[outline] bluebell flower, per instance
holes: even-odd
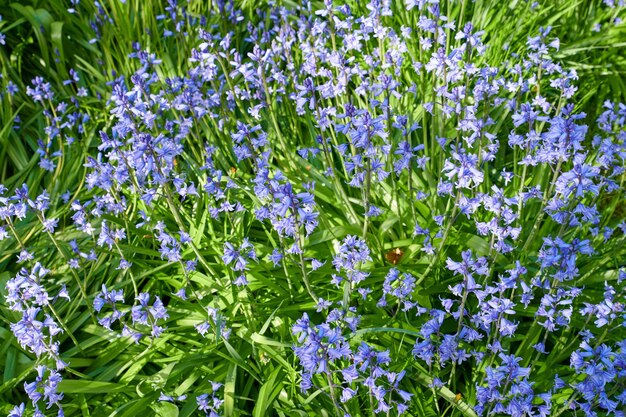
[[[165,329],[164,327],[158,324],[159,320],[165,320],[169,318],[167,310],[158,296],[155,296],[152,306],[149,305],[150,298],[150,294],[146,293],[140,293],[136,298],[137,304],[131,308],[131,318],[134,325],[139,324],[151,327],[151,335],[156,338],[160,336]]]
[[[26,404],[22,403],[18,406],[16,406],[12,409],[11,410],[7,416],[8,417],[24,417],[25,415],[25,405]]]
[[[199,334],[204,337],[207,337],[209,330],[211,330],[214,337],[218,340],[222,338],[227,340],[230,336],[232,330],[228,327],[225,319],[221,312],[217,309],[212,307],[207,307],[208,317],[209,315],[209,320],[200,323],[195,325],[194,326]]]
[[[204,412],[207,417],[219,417],[224,403],[224,400],[218,396],[218,392],[222,386],[222,384],[210,381],[211,386],[212,390],[211,394],[202,394],[196,397],[196,401],[199,410]]]
[[[407,311],[417,305],[413,300],[413,294],[415,287],[415,279],[412,275],[405,273],[401,275],[399,270],[392,268],[386,276],[383,285],[383,293],[376,306],[383,307],[387,305],[387,296],[392,296],[396,298],[397,302],[403,304],[403,310]]]
[[[252,245],[247,238],[243,238],[240,248],[236,250],[232,244],[228,242],[224,244],[224,254],[222,258],[226,265],[232,265],[233,271],[241,273],[234,283],[237,285],[246,285],[247,281],[245,277],[245,271],[247,268],[248,261],[251,259],[256,261],[257,259],[256,253]]]

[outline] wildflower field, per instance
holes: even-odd
[[[0,8],[0,416],[235,417],[516,416],[626,416],[626,22],[625,0],[274,0],[4,0]]]

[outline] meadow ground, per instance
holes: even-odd
[[[626,136],[626,8],[623,0],[511,1],[463,0],[281,1],[31,0],[0,4],[0,298],[0,415],[23,416],[431,416],[623,416],[626,409],[626,201],[624,197]]]

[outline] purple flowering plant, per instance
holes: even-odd
[[[626,92],[623,86],[626,4],[621,0],[511,2],[506,5],[481,0],[247,1],[34,0],[0,7],[0,264],[1,299],[0,414],[10,417],[75,416],[466,416],[622,416],[626,415]]]

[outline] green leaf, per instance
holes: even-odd
[[[264,383],[259,392],[255,406],[253,410],[253,417],[263,417],[268,415],[267,412],[268,409],[280,392],[281,388],[281,382],[276,380],[278,376],[282,372],[281,368],[276,368],[265,383]]]
[[[69,380],[65,379],[59,383],[59,391],[68,394],[80,393],[99,394],[103,393],[107,394],[125,392],[133,392],[134,388],[114,383],[97,381],[75,380]]]
[[[235,398],[235,387],[237,375],[237,364],[230,364],[224,385],[224,416],[228,417],[232,416],[234,412]]]
[[[178,407],[174,404],[169,402],[164,401],[160,401],[155,405],[153,407],[156,416],[161,417],[179,417],[179,411]]]

